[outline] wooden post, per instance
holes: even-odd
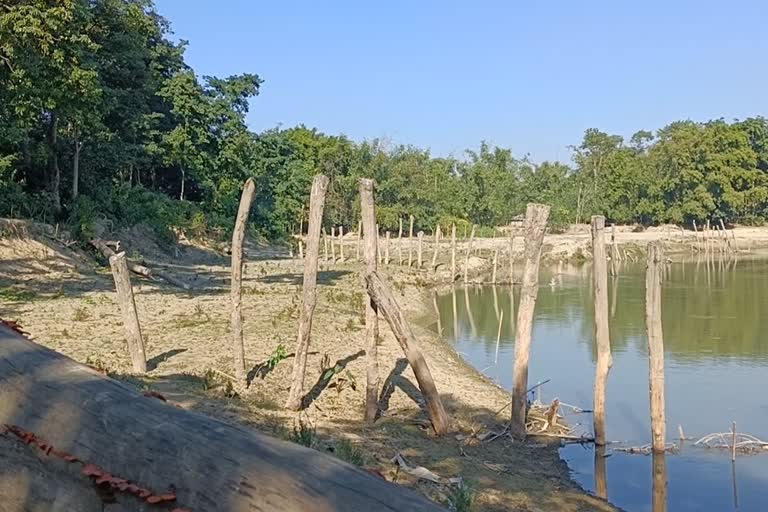
[[[380,244],[379,245],[378,241],[380,237],[380,228],[378,224],[376,224],[375,227],[377,242],[377,257],[378,263],[380,266],[383,262],[383,256]]]
[[[608,498],[607,472],[606,461],[606,450],[605,446],[598,445],[595,447],[594,460],[595,492],[597,496],[605,500],[609,499]]]
[[[359,221],[358,224],[357,234],[356,253],[356,261],[360,261],[360,249],[362,237],[362,221]]]
[[[408,266],[411,267],[413,260],[413,238],[414,216],[410,214],[410,223],[408,241]]]
[[[662,272],[664,263],[663,249],[659,242],[651,242],[648,246],[646,278],[646,324],[648,336],[649,358],[650,404],[652,443],[652,449],[656,452],[663,452],[665,448],[665,410],[664,387],[664,348],[662,322],[661,289]]]
[[[316,175],[313,181],[310,199],[310,206],[307,237],[307,247],[306,260],[304,266],[302,308],[301,308],[290,391],[285,407],[292,410],[298,410],[302,409],[304,382],[313,316],[317,300],[316,284],[317,279],[319,244],[324,205],[329,179],[323,175]]]
[[[616,225],[612,223],[612,231],[611,235],[612,243],[612,259],[615,259],[617,263],[621,262],[622,258],[618,246],[616,231]]]
[[[434,239],[435,243],[431,266],[433,272],[436,268],[441,234],[441,229],[439,223],[436,228],[435,235]]]
[[[385,265],[389,265],[390,261],[390,231],[386,231],[385,238],[386,238],[385,243],[385,250],[384,263]]]
[[[668,486],[666,461],[664,452],[653,452],[652,457],[652,512],[667,512],[667,490]]]
[[[379,334],[378,327],[378,316],[376,303],[367,295],[364,299],[365,304],[366,340],[366,388],[365,421],[372,424],[375,420],[378,412],[378,393],[379,381],[377,355],[377,342]],[[365,236],[364,241],[364,251],[366,266],[366,273],[377,272],[377,252],[378,232],[376,231],[374,197],[373,193],[374,183],[372,179],[361,179],[359,185],[362,217]]]
[[[344,233],[343,226],[339,226],[338,235],[339,239],[339,243],[340,261],[342,264],[345,260],[344,255],[344,238],[343,240]]]
[[[402,217],[400,217],[399,220],[398,243],[398,265],[402,267],[403,259],[402,240],[403,228],[403,224]]]
[[[497,267],[499,250],[497,246],[494,252],[493,262],[492,279],[492,283],[496,285],[497,279],[496,281],[497,271]]]
[[[476,225],[473,224],[467,248],[465,257],[464,274],[464,283],[466,284],[468,283],[469,265],[469,261],[472,249],[473,241],[475,234],[476,229]]]
[[[244,388],[247,384],[247,371],[245,367],[242,316],[242,284],[243,262],[243,245],[247,223],[255,193],[255,182],[249,177],[244,185],[232,237],[231,254],[231,289],[230,298],[232,310],[231,316],[232,345],[234,369],[238,385]],[[301,255],[301,240],[299,236],[299,250]]]
[[[336,262],[335,243],[335,226],[331,226],[330,238],[331,254],[331,260],[334,264]]]
[[[501,310],[499,316],[499,326],[498,324],[496,343],[494,364],[498,366],[498,360],[500,340],[501,333],[504,316],[504,312],[505,311]],[[495,293],[495,286],[494,291]]]
[[[451,282],[454,282],[456,275],[456,227],[455,222],[453,225],[452,223],[451,236]]]
[[[420,389],[424,397],[431,422],[436,435],[440,436],[448,433],[449,423],[442,402],[425,359],[422,354],[415,336],[402,311],[396,302],[389,286],[375,271],[366,275],[368,293],[383,314],[405,354],[416,377]]]
[[[117,295],[117,300],[122,314],[129,354],[131,359],[133,372],[142,374],[146,373],[146,359],[143,340],[132,290],[126,256],[123,251],[110,257],[109,261],[115,284]]]
[[[597,357],[593,407],[594,432],[595,444],[601,446],[607,444],[606,427],[605,398],[608,374],[612,363],[609,329],[607,281],[607,259],[605,247],[605,220],[603,216],[593,216],[591,220],[591,227],[593,255],[594,316],[595,322],[595,337]]]
[[[528,204],[526,213],[525,226],[525,261],[516,327],[511,420],[511,430],[513,435],[521,438],[525,437],[526,429],[528,365],[529,359],[534,311],[538,290],[538,276],[542,244],[550,210],[549,206],[538,204]]]
[[[327,264],[328,260],[328,239],[325,227],[322,227],[322,234],[324,245],[324,260]]]
[[[298,254],[300,259],[304,259],[303,243],[301,239],[299,239],[298,242]]]
[[[421,269],[423,265],[422,255],[423,241],[424,232],[423,231],[419,231],[417,235],[418,241],[418,245],[417,258],[418,268]]]

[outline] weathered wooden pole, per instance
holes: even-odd
[[[593,260],[594,311],[596,352],[597,354],[593,409],[594,431],[595,444],[601,446],[607,444],[605,400],[608,374],[612,363],[609,329],[607,277],[607,258],[605,246],[605,218],[601,216],[593,216],[591,221]]]
[[[378,222],[375,226],[377,242],[377,257],[378,263],[380,266],[383,262],[383,255],[381,247],[381,244],[378,243],[380,238],[380,228]]]
[[[339,243],[340,261],[342,264],[345,260],[344,253],[344,237],[343,239],[344,233],[343,226],[340,225],[338,231]]]
[[[606,501],[608,498],[607,470],[606,463],[606,450],[605,446],[597,445],[594,452],[594,465],[595,487],[595,494]]]
[[[377,356],[377,341],[379,336],[377,307],[372,298],[367,295],[363,298],[365,303],[366,341],[366,388],[365,421],[369,423],[375,421],[378,411],[378,396],[379,380]],[[377,227],[375,222],[374,183],[372,179],[361,179],[359,185],[363,228],[365,233],[364,244],[364,251],[366,266],[366,273],[374,273],[377,269],[377,248],[378,236]]]
[[[322,234],[324,246],[324,262],[328,263],[328,239],[325,227],[322,227]]]
[[[384,264],[389,266],[390,262],[390,231],[387,230],[385,236],[385,249]]]
[[[667,512],[667,491],[668,485],[666,460],[664,452],[652,453],[652,512]]]
[[[452,223],[451,236],[451,282],[455,281],[456,275],[456,227],[455,222],[453,225]]]
[[[419,231],[417,235],[418,240],[418,244],[417,257],[418,268],[421,269],[423,265],[422,253],[423,245],[423,239],[424,233],[423,231]]]
[[[494,252],[493,262],[492,279],[492,284],[496,284],[498,258],[499,250],[497,246]]]
[[[331,226],[330,235],[331,256],[331,260],[334,264],[336,262],[335,241],[335,226]]]
[[[304,383],[306,370],[307,356],[309,347],[313,316],[317,300],[316,284],[317,279],[319,244],[324,205],[329,179],[323,175],[316,175],[313,181],[310,199],[310,207],[307,237],[307,252],[304,266],[302,308],[301,308],[290,391],[285,407],[292,410],[298,410],[302,409]]]
[[[656,452],[663,452],[665,448],[665,409],[664,386],[664,348],[662,322],[661,289],[662,273],[664,262],[663,248],[659,242],[652,242],[648,245],[646,277],[646,323],[648,339],[649,358],[650,410],[651,419],[652,449]]]
[[[476,225],[473,224],[471,232],[469,239],[468,246],[466,251],[464,269],[464,283],[466,284],[468,283],[469,269],[469,261],[476,229]]]
[[[231,315],[232,346],[235,375],[238,385],[244,388],[247,384],[247,372],[245,365],[242,313],[242,284],[243,262],[243,245],[247,223],[255,193],[255,181],[250,178],[245,181],[243,189],[233,232],[231,248],[231,287],[230,298],[232,310]],[[299,237],[299,250],[301,255],[301,241]]]
[[[512,408],[511,415],[511,429],[513,436],[525,437],[526,431],[528,364],[529,360],[534,311],[538,290],[538,275],[542,244],[550,210],[549,206],[538,204],[528,204],[526,212],[525,227],[525,260],[519,304],[515,338],[515,354],[513,374]]]
[[[371,272],[366,275],[368,293],[383,314],[405,354],[416,377],[420,389],[425,399],[428,413],[435,433],[439,436],[446,434],[449,427],[449,422],[440,397],[428,366],[422,354],[415,336],[402,311],[396,302],[390,288],[376,272]]]
[[[431,267],[433,271],[436,269],[440,241],[441,233],[441,229],[439,224],[437,224],[434,238],[435,242],[434,250],[432,260]]]
[[[117,301],[122,314],[128,350],[131,359],[133,372],[143,374],[147,371],[144,344],[134,299],[125,252],[121,252],[109,257],[109,261],[115,284],[117,295]]]
[[[356,261],[360,261],[360,249],[362,237],[362,221],[359,221],[358,224],[357,234],[356,251]]]
[[[402,245],[403,225],[403,221],[401,216],[399,219],[398,242],[398,265],[402,267],[403,261],[403,249]]]
[[[408,241],[408,266],[411,267],[413,260],[413,238],[414,216],[410,214],[410,223]]]

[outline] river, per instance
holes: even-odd
[[[697,439],[712,432],[728,432],[734,420],[738,430],[768,441],[768,400],[764,386],[768,383],[768,260],[755,259],[738,261],[691,261],[667,264],[662,291],[668,441],[678,441],[678,425],[682,425],[686,436]],[[629,512],[661,511],[762,511],[768,509],[768,451],[755,455],[739,455],[733,465],[728,451],[693,446],[693,441],[684,442],[680,450],[660,458],[617,451],[618,446],[639,446],[650,442],[648,375],[648,356],[644,311],[644,265],[637,264],[621,268],[617,278],[609,277],[609,319],[613,360],[607,388],[607,429],[609,440],[624,442],[620,445],[611,444],[597,458],[591,446],[569,445],[560,449],[575,478],[585,489],[596,493],[595,470],[604,464],[608,500]],[[586,409],[591,409],[595,366],[593,303],[591,264],[542,270],[535,315],[528,385],[551,379],[538,389],[543,403],[554,399]],[[511,389],[514,352],[514,321],[520,289],[515,285],[513,298],[509,286],[478,286],[451,290],[436,297],[442,335],[468,362],[507,389]],[[591,413],[568,414],[565,420],[579,432],[591,432]],[[496,339],[502,311],[503,319],[497,357]],[[656,471],[655,504],[653,477]]]

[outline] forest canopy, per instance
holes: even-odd
[[[648,224],[701,222],[721,219],[728,223],[763,223],[768,217],[768,121],[761,116],[733,122],[720,119],[707,122],[679,121],[654,131],[639,130],[629,140],[594,129],[586,130],[582,142],[572,148],[572,163],[538,162],[514,156],[511,150],[482,143],[459,158],[436,158],[424,149],[377,140],[355,142],[343,135],[329,135],[303,126],[252,133],[245,123],[250,101],[258,95],[263,79],[253,72],[224,78],[197,75],[184,61],[185,42],[172,42],[169,23],[157,12],[151,0],[8,0],[0,3],[0,216],[69,222],[77,234],[88,236],[100,217],[120,226],[144,222],[162,234],[170,227],[226,234],[233,224],[243,180],[254,177],[258,190],[252,213],[253,227],[264,235],[278,238],[296,229],[303,215],[313,174],[322,172],[331,178],[325,222],[354,228],[358,222],[357,179],[368,176],[377,180],[378,221],[383,229],[396,230],[400,218],[414,215],[417,228],[431,229],[436,223],[489,226],[506,225],[532,201],[551,204],[554,225],[584,222],[593,214],[604,214],[610,222]]]

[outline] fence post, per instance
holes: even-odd
[[[662,245],[656,241],[648,244],[646,279],[646,323],[648,339],[649,355],[650,405],[652,442],[652,448],[654,452],[663,452],[665,448],[665,409],[664,386],[664,351],[661,302],[661,290],[662,272],[664,263]]]
[[[365,304],[366,344],[366,390],[365,421],[371,423],[375,420],[378,410],[378,391],[379,381],[377,355],[378,323],[377,306],[371,297],[365,295],[364,300]],[[377,271],[377,254],[378,234],[375,219],[375,208],[373,191],[374,187],[373,179],[361,179],[359,185],[362,217],[365,236],[364,241],[364,251],[366,266],[366,273],[371,273]]]
[[[132,362],[132,369],[135,373],[146,374],[146,359],[144,345],[130,279],[126,256],[124,252],[110,256],[109,261],[115,283],[117,295],[117,301],[122,314],[129,354]]]
[[[244,185],[233,232],[231,250],[231,285],[230,300],[232,309],[231,314],[231,321],[233,357],[235,369],[235,375],[239,385],[243,387],[247,386],[247,375],[245,364],[242,317],[242,284],[243,262],[243,245],[247,223],[255,193],[255,181],[249,177]],[[300,257],[302,253],[301,233],[298,240]]]
[[[608,317],[607,274],[607,260],[605,246],[605,218],[601,216],[593,216],[591,220],[591,227],[593,254],[594,313],[596,349],[597,356],[594,389],[593,412],[595,444],[601,446],[606,444],[606,422],[605,399],[608,374],[612,364]]]

